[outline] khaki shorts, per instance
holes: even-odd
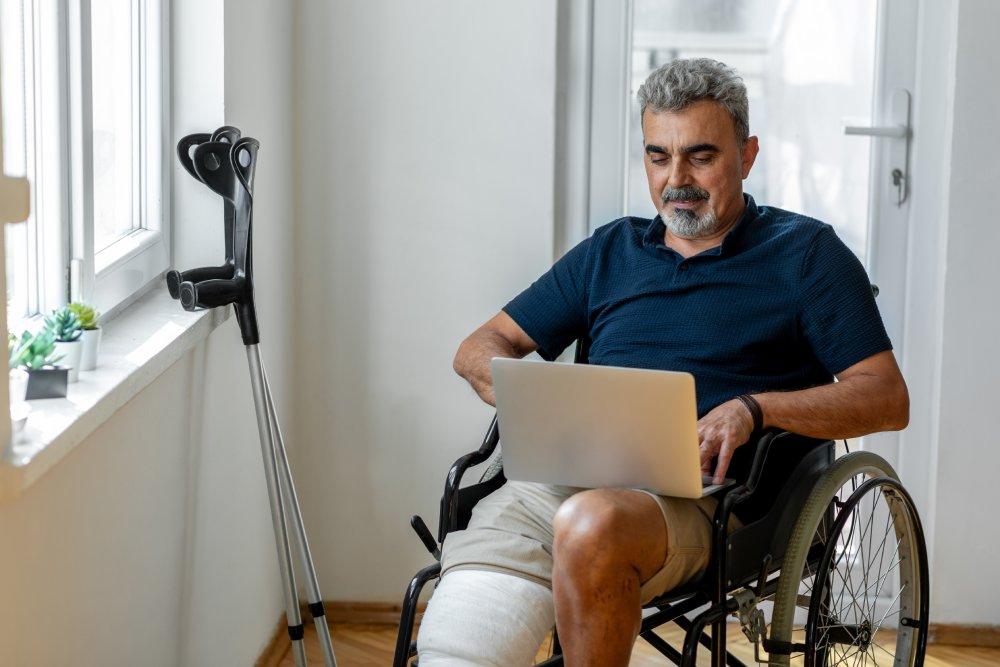
[[[452,532],[444,540],[442,555],[442,576],[452,569],[474,569],[499,571],[531,580],[551,588],[553,529],[553,517],[561,503],[583,488],[508,481],[505,485],[476,504],[467,530]],[[710,497],[695,500],[664,497],[643,490],[660,506],[667,529],[668,543],[667,556],[662,568],[641,586],[641,602],[646,602],[700,575],[707,567],[711,550],[712,519],[717,500]],[[733,516],[729,528],[730,532],[741,525]]]

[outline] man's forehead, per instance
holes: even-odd
[[[659,111],[647,110],[643,113],[642,124],[644,143],[662,146],[686,146],[706,143],[721,146],[735,140],[735,129],[732,119],[724,108],[713,100],[700,100],[678,111]]]

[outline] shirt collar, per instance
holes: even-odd
[[[745,236],[750,224],[759,214],[757,205],[751,195],[744,193],[745,210],[736,224],[726,235],[723,239],[721,245],[698,254],[711,255],[719,255],[725,253],[730,253],[740,246],[740,242]],[[644,245],[656,247],[663,244],[666,228],[661,216],[657,214],[650,222],[643,236]]]

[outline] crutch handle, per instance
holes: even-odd
[[[201,308],[211,308],[235,303],[241,300],[245,291],[245,280],[240,277],[232,279],[210,279],[197,282],[186,281],[179,284],[179,296],[182,307],[186,310],[191,311]]]
[[[191,282],[196,283],[211,279],[232,279],[234,275],[234,267],[231,263],[213,267],[202,267],[183,271],[171,270],[167,272],[166,277],[167,286],[170,296],[174,299],[180,299],[180,285],[184,282]]]

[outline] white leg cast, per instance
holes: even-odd
[[[436,588],[420,624],[417,641],[420,667],[520,667],[531,664],[541,643],[555,624],[554,602],[551,591],[546,587],[519,577],[493,571],[457,570],[446,574]]]

